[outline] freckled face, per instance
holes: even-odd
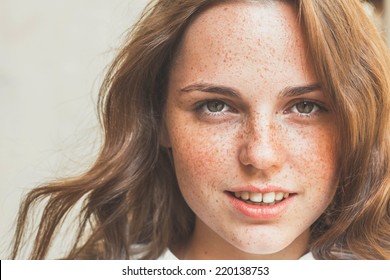
[[[288,5],[276,1],[269,4],[232,3],[215,6],[202,13],[187,29],[170,73],[166,111],[167,138],[164,143],[172,148],[176,173],[181,191],[187,203],[196,215],[195,233],[188,250],[194,247],[209,253],[209,257],[227,258],[244,254],[280,254],[279,257],[298,258],[307,248],[309,228],[331,202],[335,191],[336,146],[335,119],[327,98],[318,85],[312,66],[306,56],[307,52],[303,35],[297,23],[295,10]],[[283,192],[283,200],[271,198]],[[261,195],[265,201],[255,202]],[[218,256],[217,251],[227,253],[223,256]]]

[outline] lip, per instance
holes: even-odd
[[[232,188],[226,191],[234,193],[235,192],[244,192],[242,191],[251,192],[261,193],[274,192],[280,192],[289,193],[291,194],[296,192],[280,187],[276,186],[272,186],[268,185],[263,187],[257,187],[252,185],[249,185],[245,186],[241,186]]]
[[[266,221],[275,219],[283,215],[288,209],[291,204],[294,200],[297,193],[289,191],[279,187],[274,187],[268,186],[264,188],[259,188],[252,186],[246,186],[242,187],[235,188],[226,192],[229,201],[233,208],[241,214],[249,218],[253,219]],[[234,192],[241,192],[239,191],[256,192],[262,193],[271,192],[281,192],[290,193],[290,196],[282,201],[270,206],[266,205],[261,206],[247,203],[239,199],[234,196]]]

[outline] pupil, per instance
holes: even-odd
[[[223,110],[224,108],[224,104],[222,102],[216,101],[211,101],[207,103],[207,109],[211,112],[219,112]]]
[[[314,104],[310,102],[304,101],[306,102],[302,102],[298,104],[297,105],[297,109],[299,113],[306,114],[311,113],[314,107]]]

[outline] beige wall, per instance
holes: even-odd
[[[17,210],[21,194],[35,185],[55,176],[70,173],[91,161],[91,156],[96,148],[97,122],[95,107],[97,92],[104,68],[108,64],[120,42],[121,34],[130,26],[145,4],[147,0],[33,0],[0,0],[0,178],[0,258],[6,258],[6,249],[10,239],[10,229]]]
[[[385,34],[386,32],[387,43],[390,49],[390,0],[384,0],[384,25],[383,23]]]

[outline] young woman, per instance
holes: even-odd
[[[30,192],[21,208],[12,258],[18,256],[25,233],[31,207],[43,198],[48,198],[39,226],[30,258],[41,259],[46,257],[56,231],[77,202],[83,201],[78,230],[73,248],[64,258],[79,259],[177,258],[182,259],[297,259],[305,257],[320,259],[390,259],[389,88],[390,59],[383,41],[364,13],[358,0],[329,1],[311,0],[281,1],[263,0],[253,1],[159,0],[151,3],[131,33],[126,44],[114,62],[102,86],[99,105],[105,138],[99,157],[90,170],[81,176],[43,186]]]

